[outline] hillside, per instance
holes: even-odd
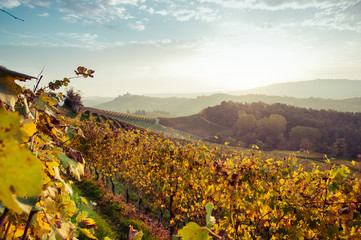
[[[254,144],[260,145],[264,149],[281,149],[296,150],[300,149],[313,150],[334,156],[354,157],[361,152],[361,113],[348,113],[320,110],[314,110],[288,106],[290,105],[276,104],[269,105],[262,103],[256,103],[246,104],[230,102],[222,102],[222,104],[214,107],[210,107],[202,111],[202,116],[212,122],[226,126],[233,129],[233,133],[223,137],[231,137],[239,145],[248,146]]]
[[[82,102],[84,106],[88,107],[92,107],[103,103],[108,102],[114,99],[114,97],[101,97],[95,96],[93,97],[82,97]]]
[[[165,126],[180,130],[184,132],[187,132],[205,139],[208,139],[223,131],[228,131],[232,129],[218,124],[213,123],[204,118],[201,115],[197,114],[199,115],[194,115],[185,117],[173,118],[161,118],[159,123],[164,126]]]
[[[361,98],[354,98],[338,100],[334,99],[308,98],[283,97],[277,96],[256,95],[256,94],[238,96],[223,94],[214,94],[210,96],[200,96],[196,98],[178,98],[174,97],[168,98],[162,98],[134,95],[126,95],[119,96],[111,101],[97,105],[96,108],[118,112],[128,112],[132,113],[138,110],[144,110],[147,112],[161,111],[169,113],[172,116],[184,116],[197,114],[203,109],[210,106],[214,106],[219,104],[223,101],[228,101],[248,103],[255,102],[263,102],[268,104],[279,103],[287,104],[298,107],[317,109],[327,109],[338,111],[361,112]]]
[[[348,80],[340,79],[334,80],[318,79],[316,80],[295,82],[291,82],[275,84],[270,85],[253,89],[241,91],[229,92],[229,94],[237,95],[256,94],[260,94],[276,96],[286,96],[300,98],[307,98],[312,97],[317,98],[336,99],[359,98],[361,97],[361,92],[359,91],[361,88],[361,80]]]

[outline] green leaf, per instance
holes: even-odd
[[[209,236],[208,232],[205,228],[201,227],[197,224],[193,222],[190,222],[184,227],[182,229],[178,231],[178,236],[182,238],[180,239],[187,240],[208,240]]]
[[[61,154],[63,155],[58,155],[58,157],[60,160],[60,165],[66,169],[66,168],[70,167],[75,168],[77,167],[77,163],[72,159],[67,156],[66,154]]]
[[[74,138],[76,135],[76,130],[75,132],[76,128],[74,126],[70,125],[66,128],[66,131],[70,139]]]
[[[208,228],[209,226],[209,228],[216,223],[216,221],[214,217],[212,216],[211,216],[213,205],[212,203],[208,203],[206,206],[206,223]]]
[[[58,104],[58,100],[54,97],[50,97],[49,94],[49,93],[44,93],[37,98],[36,97],[32,106],[39,110],[43,111],[48,114],[52,116],[54,116],[55,115],[53,111],[51,110],[51,106],[57,105]]]
[[[25,204],[29,206],[34,207],[38,201],[39,199],[40,198],[36,196],[34,197],[27,198],[17,197],[16,199],[23,204]]]
[[[84,174],[84,164],[79,163],[74,160],[70,158],[65,154],[60,154],[62,155],[58,155],[58,157],[60,160],[60,165],[67,169],[69,168],[70,173],[80,181],[80,176]]]

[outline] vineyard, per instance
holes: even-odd
[[[0,188],[1,215],[0,220],[0,237],[6,239],[97,239],[97,222],[90,218],[88,212],[79,210],[79,203],[89,204],[86,199],[74,193],[70,181],[80,181],[85,170],[107,181],[115,194],[115,185],[120,182],[126,189],[124,198],[128,200],[128,190],[138,193],[138,210],[142,203],[141,199],[146,199],[158,213],[158,222],[163,222],[167,229],[166,233],[160,231],[152,237],[159,239],[282,239],[361,239],[361,183],[359,177],[345,166],[337,166],[326,158],[327,169],[321,169],[315,163],[307,172],[293,156],[279,160],[267,158],[254,146],[248,154],[223,152],[208,148],[200,141],[177,141],[115,119],[124,115],[94,109],[82,108],[76,119],[65,118],[57,109],[58,103],[64,96],[54,91],[70,83],[68,78],[52,82],[46,87],[32,90],[19,87],[13,80],[27,81],[33,77],[1,68],[0,117],[0,177],[2,184]],[[135,231],[131,225],[128,234],[121,239],[141,239],[143,233]],[[80,66],[75,73],[82,77],[92,77],[94,72]],[[139,120],[152,123],[153,119],[144,117]]]
[[[147,129],[157,133],[165,135],[172,138],[184,139],[193,140],[201,140],[201,138],[192,134],[185,132],[169,127],[163,126],[158,123],[156,118],[125,113],[121,113],[93,108],[87,107],[81,107],[76,117],[79,120],[93,120],[98,122],[109,121],[110,126],[117,128],[119,127],[125,129]]]
[[[133,124],[137,125],[136,123],[140,122],[144,122],[153,124],[156,122],[155,118],[153,118],[145,116],[132,114],[126,113],[121,113],[110,111],[103,110],[94,108],[86,107],[81,107],[80,109],[80,113],[84,112],[95,113],[99,115],[112,117],[113,118],[119,119],[124,121],[133,123]]]

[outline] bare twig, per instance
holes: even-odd
[[[44,65],[40,73],[38,74],[37,78],[38,80],[40,76],[43,72],[45,68],[45,65]]]
[[[30,226],[30,223],[33,217],[38,211],[34,210],[34,206],[33,208],[30,212],[26,225],[23,235],[21,239],[21,240],[25,240],[26,238],[27,232]]]
[[[34,94],[35,93],[39,85],[40,81],[41,81],[43,76],[41,75],[39,79],[38,77],[37,83],[33,90]]]
[[[5,207],[4,211],[0,219],[0,230],[2,226],[9,211],[9,209]]]
[[[22,21],[24,21],[24,20],[17,17],[3,9],[0,9],[0,11],[1,11],[9,15],[15,19]]]
[[[213,236],[218,239],[222,239],[222,237],[218,235],[208,228],[206,227],[203,228],[205,229]]]
[[[67,239],[63,237],[60,233],[56,227],[54,227],[54,226],[50,221],[48,218],[46,213],[44,209],[42,211],[47,221],[47,222],[51,227],[63,240],[65,240]]]
[[[35,93],[41,80],[43,76],[41,75],[43,72],[45,68],[45,64],[42,69],[38,75],[36,79],[37,79],[37,83],[33,90],[34,94]]]

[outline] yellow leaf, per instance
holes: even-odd
[[[21,197],[29,196],[30,197],[39,195],[41,190],[42,184],[41,185],[42,177],[41,172],[42,166],[41,162],[28,150],[20,148],[19,144],[14,138],[14,134],[18,132],[19,118],[16,113],[10,114],[2,112],[0,114],[0,161],[1,165],[0,170],[0,201],[7,207],[17,213],[21,214],[22,210],[14,199],[14,195]]]
[[[44,236],[42,235],[49,233],[52,229],[51,227],[45,219],[44,215],[41,213],[37,213],[36,216],[36,222],[34,226],[34,231],[36,235],[40,238]]]
[[[97,239],[88,229],[80,228],[79,229],[80,231],[89,238],[94,239],[96,239],[97,240]]]
[[[24,232],[25,228],[25,226],[23,225],[16,225],[18,226],[11,225],[8,231],[8,235],[7,235],[6,239],[16,239],[22,236]]]
[[[27,142],[31,136],[32,137],[37,131],[36,124],[32,121],[26,121],[28,122],[24,122],[20,127],[20,141],[23,142]]]
[[[85,204],[88,204],[88,201],[83,197],[81,197],[81,201]]]
[[[75,230],[75,226],[70,222],[68,221],[64,221],[64,219],[61,223],[61,227],[62,228],[58,229],[58,232],[63,236],[61,237],[66,237],[67,239],[71,239],[73,238],[73,234]]]

